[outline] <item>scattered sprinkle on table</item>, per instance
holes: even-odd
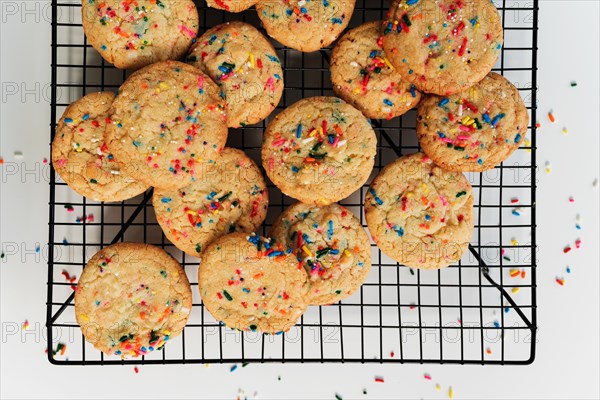
[[[230,368],[230,372],[234,372],[238,367],[238,365],[236,364],[232,365]]]
[[[562,278],[556,277],[555,280],[558,285],[563,286],[564,286],[565,282],[564,278]]]
[[[592,183],[592,187],[595,188],[599,187],[598,186],[598,178],[595,178]]]
[[[563,250],[563,251],[565,254],[570,252],[572,250],[571,246],[566,246]]]
[[[335,396],[336,400],[343,400],[343,398],[340,394],[336,393],[335,392]]]
[[[486,354],[491,355],[492,353],[492,351],[490,347],[487,347],[486,350]]]
[[[548,116],[549,119],[553,124],[555,121],[556,120],[554,115],[552,111],[549,111]]]
[[[15,151],[13,154],[16,159],[20,159],[23,158],[23,152],[21,151]]]
[[[519,203],[519,199],[517,197],[513,197],[512,199],[511,197],[511,203],[514,204],[515,204]]]
[[[577,86],[577,82],[575,81],[571,81],[570,85],[571,87],[575,87]]]
[[[22,330],[26,330],[29,326],[29,323],[27,319],[22,323]]]
[[[431,380],[431,375],[427,373],[424,374],[424,379],[429,380]]]
[[[566,269],[566,273],[569,274],[571,273],[571,270],[569,266],[567,266]]]
[[[382,383],[384,383],[384,378],[381,376],[375,376],[375,382]]]
[[[551,162],[547,161],[545,163],[545,169],[546,173],[551,173],[551,168],[550,163]]]
[[[139,369],[136,365],[136,367],[134,367],[134,371],[137,375],[139,373]]]
[[[42,161],[45,166],[48,162],[48,160],[45,156]]]
[[[562,132],[565,136],[566,135],[568,134],[568,129],[565,127],[563,127]]]
[[[453,397],[453,388],[450,386],[448,390],[448,395],[449,399],[453,399],[454,395]]]

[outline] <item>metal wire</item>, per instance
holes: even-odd
[[[108,204],[92,202],[76,195],[53,172],[50,177],[47,313],[48,356],[50,363],[66,365],[150,364],[264,362],[446,363],[459,364],[530,364],[535,358],[536,328],[536,239],[535,228],[536,156],[535,123],[530,123],[528,136],[532,144],[520,148],[511,159],[491,172],[468,175],[475,194],[475,235],[468,255],[457,265],[438,272],[413,270],[399,265],[384,255],[372,244],[373,264],[371,273],[360,291],[340,303],[321,307],[311,307],[290,332],[276,336],[231,331],[214,320],[204,308],[198,295],[196,275],[197,260],[181,253],[166,240],[151,210],[151,191],[125,202]],[[162,349],[139,359],[126,360],[105,356],[85,342],[74,317],[72,284],[60,276],[63,269],[80,272],[90,256],[104,246],[124,240],[146,242],[160,246],[179,258],[189,277],[194,295],[192,314],[183,334]],[[80,0],[52,0],[52,51],[51,136],[58,117],[69,103],[90,92],[117,89],[128,75],[104,61],[86,41],[81,29]],[[509,77],[526,100],[532,121],[536,121],[538,1],[513,1],[510,7],[503,0],[497,4],[505,31],[505,44],[495,71]],[[284,68],[286,88],[276,113],[300,99],[316,95],[332,95],[329,73],[330,48],[313,53],[301,53],[274,43]],[[388,121],[372,121],[378,137],[378,152],[372,177],[396,157],[419,150],[415,135],[415,111]],[[231,130],[228,145],[244,149],[249,156],[259,161],[262,132],[271,117],[259,125]],[[203,1],[197,1],[202,31],[228,20],[241,20],[261,26],[254,10],[233,14],[207,8]],[[382,19],[389,6],[387,0],[358,0],[350,27],[372,20]],[[275,217],[293,202],[269,183],[271,201],[268,218],[262,229],[265,234]],[[362,204],[367,184],[342,204],[354,211],[365,226]],[[506,257],[506,238],[517,235],[528,238],[527,243],[509,247],[519,259]],[[509,196],[518,197],[522,218],[512,218]],[[68,358],[53,354],[53,348],[59,341],[69,344]],[[518,280],[508,278],[508,270],[521,270],[528,277]]]

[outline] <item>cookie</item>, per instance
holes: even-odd
[[[189,282],[184,271],[178,262],[162,249],[151,245],[138,243],[117,243],[101,250],[90,259],[82,273],[75,291],[75,309],[76,319],[86,340],[107,355],[115,355],[123,357],[137,357],[162,348],[168,341],[181,333],[188,319],[192,306],[192,296]]]
[[[428,269],[442,268],[457,262],[467,250],[474,229],[473,214],[473,198],[471,186],[462,173],[446,171],[436,165],[424,153],[415,153],[398,159],[384,168],[372,183],[365,198],[364,208],[367,225],[374,241],[383,253],[400,263],[413,268]]]
[[[166,237],[181,250],[192,256],[199,256],[201,251],[213,240],[227,233],[234,232],[253,232],[259,227],[266,217],[268,205],[268,192],[261,171],[252,160],[245,155],[243,151],[226,147],[216,162],[203,169],[192,184],[178,190],[155,189],[153,196],[153,204],[157,219]]]
[[[359,220],[346,208],[335,203],[322,207],[300,203],[296,203],[285,210],[278,218],[271,229],[270,236],[287,248],[291,248],[309,276],[310,286],[307,302],[312,305],[322,305],[334,303],[348,297],[358,289],[366,279],[371,267],[371,250],[370,241]]]
[[[203,304],[215,319],[224,323],[227,327],[244,331],[259,331],[273,334],[290,330],[307,308],[306,297],[308,289],[308,279],[307,274],[291,252],[267,238],[241,233],[231,233],[212,242],[203,254],[200,262],[198,284]]]
[[[231,12],[236,13],[243,11],[251,7],[256,4],[259,0],[206,0],[208,6],[214,8]]]
[[[134,197],[148,189],[149,185],[135,180],[127,174],[127,166],[119,165],[109,151],[103,139],[109,109],[115,97],[113,92],[96,92],[85,96],[69,105],[58,122],[52,146],[52,164],[57,174],[76,192],[85,197],[96,201],[113,202],[121,201]]]
[[[177,61],[164,61],[147,67],[135,73],[121,86],[119,93],[109,110],[110,122],[107,127],[105,137],[108,147],[120,164],[128,166],[128,172],[136,179],[154,187],[169,189],[177,189],[190,185],[206,166],[214,162],[221,152],[225,144],[227,136],[227,128],[224,102],[219,96],[220,90],[211,79],[195,67]]]
[[[489,73],[499,57],[503,43],[503,33],[502,22],[494,4],[488,0],[394,0],[383,27],[383,47],[389,59],[404,79],[416,85],[418,89],[424,92],[442,95],[449,95],[463,91],[480,81]]]
[[[310,52],[318,50],[327,46],[337,39],[337,38],[349,24],[355,5],[355,0],[269,0],[260,0],[256,5],[257,13],[269,36],[286,46],[304,52]]]
[[[529,122],[528,112],[517,88],[502,76],[491,72],[487,77],[464,93],[447,96],[426,96],[419,106],[417,122],[417,135],[423,151],[437,164],[448,170],[477,172],[492,169],[510,156],[524,141]]]
[[[284,194],[308,204],[324,205],[336,202],[347,197],[362,186],[368,178],[373,168],[377,141],[374,130],[362,113],[340,99],[333,97],[313,97],[300,100],[280,113],[268,125],[263,137],[262,154],[262,162],[267,174],[271,180]]]
[[[179,58],[184,55],[197,35],[199,27],[198,12],[193,0],[82,0],[82,22],[84,31],[88,41],[101,55],[104,59],[121,69],[137,69],[155,62]]]
[[[360,110],[369,118],[380,119],[390,119],[404,114],[418,103],[421,97],[421,92],[417,91],[414,84],[407,83],[395,69],[389,61],[382,47],[381,21],[372,21],[351,30],[340,39],[333,50],[330,63],[331,77],[334,92],[340,97]]]
[[[220,86],[224,93],[227,101],[227,112],[228,126],[236,128],[257,123],[269,116],[280,101],[284,88],[283,73],[280,61],[275,50],[268,40],[255,28],[248,24],[237,21],[219,25],[205,32],[197,41],[186,58],[187,62],[200,69],[208,75]]]

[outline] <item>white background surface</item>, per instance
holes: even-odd
[[[0,261],[2,341],[1,354],[1,398],[64,398],[86,396],[97,398],[117,397],[142,398],[236,398],[241,387],[250,398],[256,390],[259,398],[304,398],[333,399],[336,392],[345,398],[446,398],[448,386],[452,385],[455,398],[599,398],[599,216],[598,188],[592,189],[592,183],[599,174],[599,3],[595,1],[541,1],[539,50],[539,119],[543,125],[538,134],[539,189],[538,194],[538,314],[539,330],[536,360],[533,365],[520,367],[412,365],[251,365],[230,373],[230,365],[204,366],[142,366],[137,376],[131,367],[57,367],[49,364],[44,353],[43,325],[45,320],[46,283],[46,260],[34,251],[37,242],[43,246],[47,239],[48,171],[40,161],[49,155],[50,9],[46,2],[1,0],[1,68],[2,96],[0,121],[1,137],[0,155],[7,162],[17,162],[23,173],[9,176],[1,166],[1,247],[14,243],[19,246],[19,253]],[[574,222],[577,212],[582,216],[582,249],[564,255],[561,249],[574,239]],[[557,275],[563,275],[566,264],[573,268],[565,286],[559,287],[554,280]],[[26,319],[31,323],[27,335],[10,333]],[[551,108],[558,121],[551,125],[545,116]],[[551,161],[552,174],[544,173],[545,160]],[[24,153],[23,159],[16,160],[12,154],[18,150]],[[374,383],[374,375],[384,376],[385,383]],[[424,371],[432,375],[433,381],[423,379]],[[16,15],[12,12],[9,3],[19,7]],[[441,392],[434,390],[436,381],[443,387]],[[579,82],[576,88],[569,87],[572,80]],[[15,83],[19,93],[10,94]],[[568,203],[568,196],[574,196],[575,203]],[[568,135],[562,133],[562,127],[568,127]],[[362,388],[368,388],[368,396],[362,394]]]

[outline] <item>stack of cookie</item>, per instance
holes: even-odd
[[[224,23],[198,35],[198,13],[192,0],[139,0],[135,2],[85,0],[81,1],[86,37],[105,59],[119,68],[138,69],[122,85],[117,96],[107,92],[88,94],[68,107],[57,126],[51,154],[55,170],[77,193],[98,201],[123,201],[154,187],[153,205],[164,236],[185,253],[202,258],[198,273],[199,291],[206,309],[219,321],[234,329],[277,333],[291,329],[309,305],[327,305],[342,300],[360,288],[371,268],[371,248],[367,234],[356,216],[338,203],[363,186],[371,175],[378,141],[368,118],[387,119],[398,117],[418,105],[417,134],[423,152],[402,157],[384,168],[368,188],[363,209],[373,242],[387,255],[405,265],[421,269],[442,268],[459,261],[467,249],[473,230],[473,193],[463,172],[489,170],[507,158],[523,142],[528,122],[527,111],[514,85],[491,71],[502,47],[502,27],[497,10],[486,0],[394,0],[385,21],[371,21],[347,32],[333,49],[330,64],[335,97],[312,97],[295,102],[272,119],[263,134],[262,166],[268,177],[283,193],[300,201],[286,209],[275,221],[267,238],[254,234],[266,218],[269,196],[260,167],[240,150],[225,147],[228,129],[255,124],[267,118],[279,104],[284,88],[282,65],[271,43],[253,26],[240,22]],[[182,267],[163,251],[148,245],[127,243],[106,247],[91,259],[81,277],[75,296],[77,317],[87,339],[107,354],[137,357],[160,347],[183,329],[191,308],[191,290]],[[237,13],[254,5],[267,33],[286,46],[302,51],[316,51],[333,43],[349,23],[355,0],[338,2],[294,0],[207,1],[209,6]]]

